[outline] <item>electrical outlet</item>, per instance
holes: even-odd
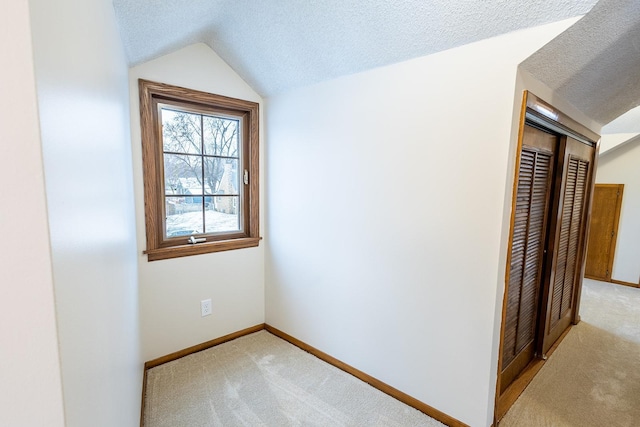
[[[201,300],[201,315],[202,317],[207,316],[212,314],[212,304],[211,299]]]

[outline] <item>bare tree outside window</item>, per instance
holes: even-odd
[[[240,158],[239,129],[239,120],[193,113],[167,108],[161,108],[165,183],[166,231],[167,237],[183,235],[222,232],[239,230],[241,222],[238,209],[238,200],[240,193],[238,166]]]

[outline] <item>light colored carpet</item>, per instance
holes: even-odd
[[[250,426],[444,426],[422,413],[398,401],[357,379],[265,331],[261,331],[151,369],[147,376],[145,427]]]
[[[498,427],[538,427],[551,426],[558,427],[640,426],[640,289],[627,287],[585,279],[581,304],[581,322],[572,329],[500,423]]]

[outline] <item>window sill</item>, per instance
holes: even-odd
[[[148,256],[148,261],[154,261],[202,254],[247,248],[259,246],[261,237],[248,237],[229,240],[182,245],[164,248],[149,249],[142,252]]]

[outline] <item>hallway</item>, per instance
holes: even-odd
[[[582,321],[572,329],[535,378],[509,411],[500,423],[500,427],[547,426],[561,427],[578,426],[635,426],[640,418],[640,318],[640,289],[584,279],[580,313]]]

